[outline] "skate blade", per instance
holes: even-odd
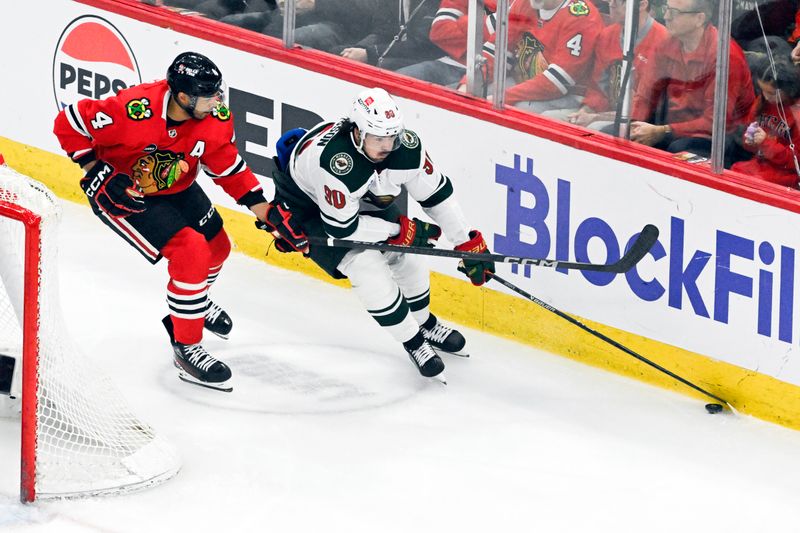
[[[220,338],[227,340],[229,339],[229,335],[216,332],[209,329],[206,329],[206,330]]]
[[[446,377],[444,372],[442,372],[433,377],[427,378],[433,381],[441,383],[443,385],[447,385],[447,382]]]
[[[435,351],[440,355],[446,354],[448,355],[457,356],[463,358],[469,358],[470,354],[462,350],[460,351],[454,352],[446,351],[442,349],[438,348],[432,346],[434,350]]]
[[[219,391],[224,392],[232,392],[233,388],[229,384],[229,382],[214,383],[204,382],[198,380],[190,375],[183,372],[179,372],[179,379],[185,382],[201,387]]]

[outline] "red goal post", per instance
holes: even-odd
[[[21,464],[20,499],[25,502],[50,498],[64,498],[128,492],[161,483],[175,475],[181,467],[175,448],[132,412],[108,376],[84,356],[67,334],[58,302],[57,227],[61,212],[57,199],[45,186],[0,164],[0,353],[16,362],[8,393],[10,399],[21,397]],[[21,360],[21,377],[18,369]]]

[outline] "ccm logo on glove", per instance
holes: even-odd
[[[112,175],[114,171],[113,167],[106,163],[98,161],[97,166],[101,167],[85,191],[86,195],[91,198],[100,187],[105,179]]]

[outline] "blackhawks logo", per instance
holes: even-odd
[[[221,103],[211,111],[212,116],[216,118],[221,121],[228,121],[231,117],[231,113],[228,107]]]
[[[167,150],[156,150],[139,158],[132,169],[132,177],[139,187],[145,194],[149,194],[172,187],[177,182],[181,179],[182,175],[189,170],[189,165],[184,159],[184,153],[177,153]]]
[[[126,105],[127,114],[129,118],[138,121],[150,118],[152,115],[152,111],[148,107],[150,104],[149,99],[145,98],[137,99],[129,101]]]
[[[548,63],[544,55],[544,45],[534,35],[529,32],[525,32],[518,43],[515,55],[516,59],[516,64],[514,70],[514,74],[515,80],[519,83],[533,78],[548,68]]]
[[[590,10],[588,5],[582,0],[578,0],[569,4],[569,11],[572,15],[577,16],[585,16],[589,14]]]

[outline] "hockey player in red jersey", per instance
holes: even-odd
[[[201,344],[203,327],[226,339],[233,324],[228,314],[208,298],[208,290],[218,276],[231,247],[220,216],[196,180],[200,167],[239,204],[247,207],[274,232],[299,249],[306,247],[304,234],[291,229],[290,213],[279,205],[266,202],[261,186],[235,148],[232,115],[223,100],[222,74],[211,60],[201,54],[186,52],[178,56],[169,67],[166,80],[134,86],[104,100],[86,99],[65,107],[56,117],[54,131],[65,151],[87,173],[80,183],[95,214],[153,264],[165,257],[168,262],[167,300],[170,313],[163,320],[173,346],[175,364],[182,380],[216,389],[230,391],[231,370],[226,365],[209,354]]]
[[[596,38],[603,26],[602,18],[590,0],[516,0],[510,8],[508,37],[510,66],[514,84],[505,91],[505,103],[537,113],[541,113],[548,110],[578,107],[590,75],[592,55]],[[483,54],[487,61],[487,78],[495,66],[495,35],[483,45]]]

